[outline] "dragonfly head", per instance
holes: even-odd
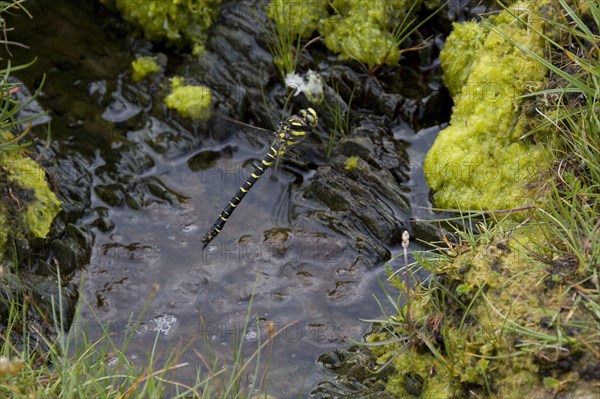
[[[315,128],[318,124],[318,118],[317,114],[315,110],[311,108],[307,108],[300,111],[299,110],[299,115],[306,123],[310,128],[311,129]]]
[[[282,151],[285,152],[286,148],[299,142],[307,136],[318,123],[318,118],[316,112],[311,108],[300,110],[297,115],[293,115],[281,123],[276,133],[281,141],[283,146]]]

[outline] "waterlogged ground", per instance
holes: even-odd
[[[307,396],[318,382],[329,377],[316,361],[321,354],[360,339],[371,325],[357,320],[377,318],[382,313],[374,297],[385,298],[377,278],[385,279],[382,258],[374,262],[355,248],[355,242],[314,215],[326,215],[327,206],[303,195],[303,189],[314,179],[315,168],[301,168],[284,161],[275,172],[267,173],[249,193],[221,233],[204,252],[199,241],[248,174],[252,164],[266,153],[269,136],[225,121],[213,121],[192,131],[157,110],[163,108],[129,81],[129,65],[133,58],[131,47],[140,46],[130,39],[119,39],[124,33],[85,6],[48,8],[32,4],[33,27],[18,27],[19,40],[31,46],[29,52],[14,51],[17,59],[26,60],[37,54],[38,62],[21,77],[30,88],[36,85],[44,72],[48,75],[40,103],[51,112],[53,144],[48,153],[62,181],[90,204],[80,223],[90,228],[96,237],[90,261],[82,270],[83,285],[82,312],[74,322],[71,335],[78,338],[85,329],[91,342],[101,335],[100,323],[107,323],[117,345],[128,344],[127,354],[132,362],[144,365],[155,344],[158,363],[185,346],[177,361],[190,364],[177,370],[172,379],[188,383],[194,379],[197,367],[204,367],[216,355],[225,365],[232,362],[236,342],[244,339],[244,356],[249,357],[268,336],[267,325],[282,331],[260,356],[263,369],[269,365],[268,390],[277,397]],[[412,205],[397,216],[400,224],[411,230],[407,218],[420,216],[419,206],[429,206],[421,168],[423,156],[439,129],[433,126],[416,134],[405,125],[393,131],[393,141],[405,144],[410,163],[406,171],[406,201]],[[317,164],[326,165],[323,142],[311,141],[303,149],[311,153]],[[381,200],[381,208],[395,209],[391,203]]]

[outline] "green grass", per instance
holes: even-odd
[[[22,103],[16,100],[14,96],[20,89],[19,84],[14,82],[9,81],[11,73],[25,69],[32,65],[37,60],[33,59],[30,63],[12,67],[10,61],[6,61],[6,67],[0,70],[0,151],[18,151],[32,144],[31,142],[20,142],[30,132],[31,124],[20,133],[18,130],[20,126],[41,116],[42,115],[33,115],[21,119],[17,119],[18,113],[27,107],[37,98],[40,93],[44,83],[44,78],[38,88],[26,102]],[[0,25],[2,28],[2,35],[0,41],[0,45],[4,45],[6,52],[10,55],[10,51],[9,46],[23,46],[22,44],[9,40],[8,35],[9,29],[7,28],[4,16],[7,13],[14,13],[18,11],[24,12],[28,17],[33,18],[22,4],[25,0],[0,1]],[[3,133],[6,131],[12,134]]]
[[[31,122],[42,115],[33,115],[23,118],[18,118],[19,112],[29,106],[39,95],[42,89],[44,82],[44,78],[37,89],[27,101],[23,102],[18,101],[14,96],[20,89],[20,85],[9,81],[11,73],[17,71],[25,69],[34,63],[35,59],[27,64],[14,67],[8,62],[6,68],[0,70],[0,101],[0,151],[8,152],[11,151],[18,151],[31,145],[32,141],[26,142],[21,141],[29,132],[31,128]],[[25,123],[29,123],[28,127],[21,132],[18,131],[19,127]]]
[[[326,159],[329,159],[333,151],[338,135],[349,135],[351,110],[352,103],[357,85],[354,85],[350,94],[347,104],[343,104],[343,100],[341,96],[338,84],[332,80],[332,87],[336,94],[335,100],[333,102],[333,106],[328,100],[323,104],[333,116],[334,125],[329,136],[326,152]]]
[[[296,71],[298,57],[303,48],[301,47],[302,39],[312,33],[310,28],[314,23],[320,10],[317,6],[318,2],[289,2],[281,0],[275,0],[270,2],[268,6],[264,2],[270,21],[266,26],[261,23],[263,30],[266,34],[270,51],[273,57],[274,62],[279,71],[282,80],[285,80],[287,74],[291,73]],[[256,21],[260,21],[259,17]]]

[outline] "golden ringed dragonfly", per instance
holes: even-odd
[[[311,108],[301,110],[296,114],[280,122],[275,132],[275,138],[270,147],[266,155],[254,169],[250,176],[226,205],[218,218],[202,239],[202,250],[221,232],[228,219],[254,184],[275,161],[280,156],[284,155],[287,150],[304,139],[318,124],[318,118],[316,112]]]

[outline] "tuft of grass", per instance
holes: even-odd
[[[326,159],[329,159],[333,151],[338,134],[341,135],[345,135],[349,134],[350,125],[351,107],[357,85],[354,85],[347,103],[347,105],[343,104],[343,100],[341,98],[338,84],[332,80],[332,85],[336,95],[336,99],[332,106],[329,102],[325,102],[325,106],[333,116],[334,125],[329,138],[326,151]]]
[[[31,115],[24,118],[18,118],[19,113],[33,102],[40,94],[46,77],[43,77],[39,87],[27,101],[20,101],[13,96],[19,92],[20,88],[19,84],[10,80],[11,73],[17,71],[25,69],[34,63],[35,59],[29,63],[14,67],[8,62],[6,68],[0,70],[1,77],[0,78],[0,151],[9,152],[18,151],[31,145],[33,141],[20,142],[30,131],[32,121],[44,114]],[[28,127],[19,132],[24,124],[28,124]]]
[[[261,24],[263,29],[267,34],[268,44],[275,63],[283,80],[284,80],[289,73],[295,72],[299,55],[303,48],[301,47],[302,39],[308,37],[316,27],[317,22],[321,13],[323,12],[323,8],[320,2],[290,2],[282,0],[275,0],[270,2],[267,13],[271,21],[267,26]],[[313,41],[310,41],[305,47],[309,45]]]

